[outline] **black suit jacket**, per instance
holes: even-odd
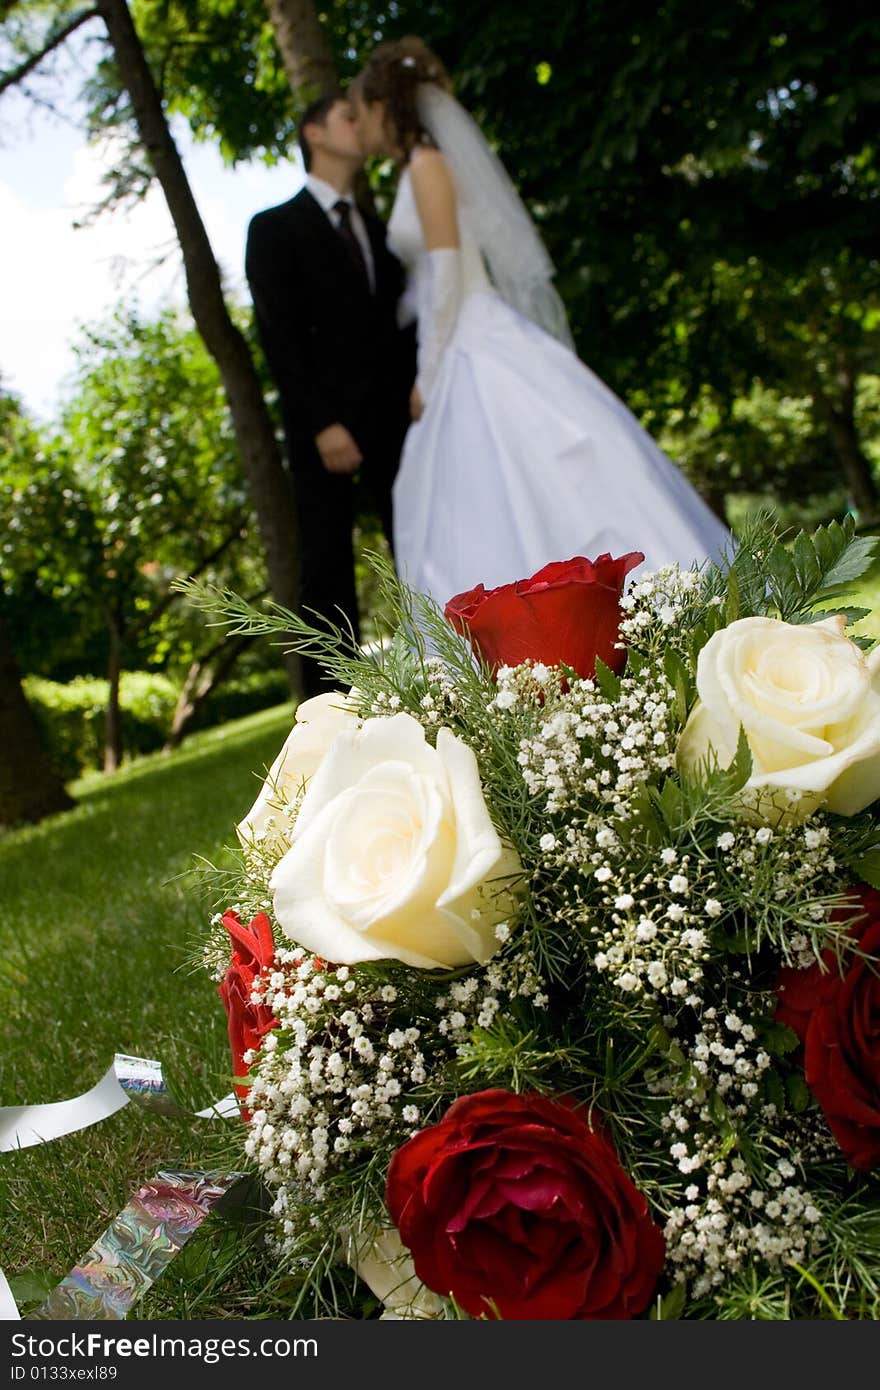
[[[323,209],[306,188],[288,202],[255,215],[249,226],[246,253],[246,272],[253,300],[259,336],[280,394],[284,424],[292,455],[330,423],[345,424],[361,447],[382,434],[381,416],[398,421],[405,409],[414,372],[413,336],[397,329],[396,311],[403,284],[402,267],[386,246],[384,224],[361,210],[370,241],[376,280],[373,293]]]

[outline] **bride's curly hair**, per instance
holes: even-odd
[[[431,82],[450,92],[453,84],[442,62],[420,38],[410,36],[381,44],[372,52],[363,69],[351,84],[350,91],[368,104],[381,99],[385,106],[385,127],[394,137],[407,160],[415,145],[432,142],[420,122],[417,104],[417,90],[420,83]]]

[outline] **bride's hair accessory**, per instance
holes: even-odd
[[[447,159],[455,181],[460,211],[466,226],[477,241],[496,289],[507,302],[567,346],[573,347],[564,307],[552,282],[555,268],[530,216],[504,168],[473,119],[452,95],[434,82],[420,82],[416,92],[416,103],[421,125]]]

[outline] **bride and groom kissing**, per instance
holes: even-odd
[[[443,63],[419,40],[411,37],[377,47],[346,94],[334,93],[307,109],[300,126],[307,184],[292,200],[254,216],[247,235],[246,268],[261,343],[279,393],[289,464],[301,523],[301,607],[359,633],[352,541],[356,474],[371,494],[403,580],[441,604],[481,582],[489,587],[527,577],[555,559],[642,550],[649,570],[675,561],[685,567],[720,557],[729,539],[726,528],[620,401],[575,354],[562,304],[552,284],[553,264],[505,170],[473,120],[455,99]],[[398,169],[397,193],[387,227],[353,200],[354,177],[369,156],[391,158]],[[319,693],[323,678],[317,663],[304,662],[305,695]]]

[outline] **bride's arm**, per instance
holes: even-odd
[[[417,407],[427,399],[434,383],[445,348],[454,329],[461,303],[460,245],[455,185],[445,158],[439,151],[423,148],[414,153],[410,166],[410,180],[427,250],[427,272],[422,282],[425,288],[419,307],[418,342]]]

